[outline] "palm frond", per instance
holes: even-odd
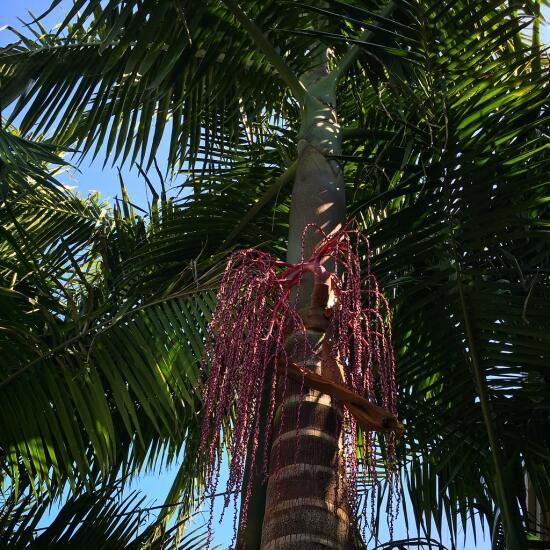
[[[241,134],[243,116],[251,126],[267,117],[278,117],[286,111],[287,93],[269,62],[253,48],[250,37],[221,3],[207,2],[198,6],[193,2],[128,2],[123,5],[113,0],[103,6],[78,0],[57,33],[40,34],[33,42],[20,35],[20,40],[0,52],[0,79],[2,83],[4,107],[17,98],[11,116],[23,115],[20,126],[23,132],[45,133],[55,125],[56,140],[96,154],[104,143],[108,154],[114,159],[129,159],[150,165],[164,134],[171,133],[168,163],[173,166],[187,160],[194,161],[200,147],[235,142]],[[289,4],[282,11],[270,5],[260,9],[254,4],[249,14],[264,31],[288,15],[295,19],[299,14]],[[274,42],[282,49],[281,56],[289,60],[301,59],[292,55],[292,46],[280,38]],[[158,41],[158,28],[163,28],[163,39]]]
[[[188,550],[205,547],[206,535],[203,528],[198,527],[181,536],[178,532],[182,527],[179,523],[167,530],[156,520],[147,524],[150,507],[145,505],[145,498],[135,491],[123,496],[119,482],[104,487],[96,488],[93,492],[68,497],[46,527],[41,527],[55,503],[47,499],[36,500],[30,495],[17,498],[12,494],[5,498],[0,509],[0,542],[3,548],[18,549],[58,548],[65,547],[131,550],[140,548],[159,549],[178,548]]]
[[[496,507],[502,511],[507,537],[521,537],[525,519],[524,473],[532,470],[541,499],[548,499],[549,440],[540,434],[548,432],[548,359],[550,355],[548,300],[550,295],[548,231],[548,66],[543,60],[540,71],[530,71],[542,54],[524,43],[522,51],[517,49],[518,22],[505,4],[472,3],[469,10],[458,5],[444,13],[434,4],[418,3],[415,43],[408,41],[415,64],[411,69],[421,85],[417,87],[390,66],[374,87],[362,91],[369,107],[362,132],[351,133],[348,173],[355,176],[353,212],[362,216],[376,250],[375,265],[389,296],[393,297],[396,340],[399,350],[398,376],[401,389],[401,413],[407,424],[406,453],[410,475],[406,480],[416,521],[429,531],[432,519],[439,530],[445,521],[456,536],[460,527],[480,512],[492,525]]]
[[[141,468],[176,459],[187,437],[198,427],[200,377],[198,368],[206,325],[214,304],[209,282],[196,277],[202,271],[182,269],[181,276],[153,292],[130,286],[129,267],[141,258],[151,239],[163,234],[152,223],[146,235],[144,224],[131,213],[112,212],[93,197],[86,201],[65,190],[60,204],[60,192],[37,186],[29,191],[15,189],[3,212],[0,252],[2,335],[0,342],[3,358],[0,381],[3,409],[0,419],[0,456],[2,468],[14,485],[30,483],[37,494],[44,488],[54,495],[69,481],[73,490],[82,485],[90,487],[96,479],[107,479],[120,469],[134,473]],[[142,275],[153,269],[142,264]],[[190,494],[188,508],[192,508],[194,494]],[[164,213],[160,210],[158,221],[161,226]],[[16,428],[12,418],[19,418]]]
[[[51,166],[63,167],[67,164],[60,155],[60,148],[53,143],[30,141],[21,136],[14,127],[0,127],[0,197],[5,199],[11,187],[15,186],[29,189],[31,181],[37,181],[53,190],[58,189],[60,185],[51,170]],[[47,164],[50,168],[46,169]]]

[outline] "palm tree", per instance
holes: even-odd
[[[10,118],[18,121],[22,137],[4,127],[1,140],[4,197],[2,257],[2,346],[0,444],[2,468],[10,478],[56,495],[67,483],[76,492],[117,476],[184,457],[168,502],[185,501],[181,512],[187,515],[203,482],[204,466],[197,458],[199,398],[195,390],[207,319],[213,310],[222,261],[233,247],[259,246],[293,263],[300,259],[302,229],[312,222],[331,230],[356,217],[368,233],[374,250],[373,266],[393,306],[401,416],[407,431],[399,449],[416,524],[427,531],[447,523],[455,541],[461,525],[479,513],[496,534],[501,521],[508,549],[526,547],[525,473],[529,477],[544,508],[549,509],[548,393],[549,318],[548,173],[548,63],[539,41],[540,2],[422,1],[303,3],[159,0],[89,2],[77,0],[55,34],[34,23],[34,38],[23,37],[0,52],[1,108],[13,103]],[[258,486],[253,493],[256,511],[242,536],[250,547],[311,548],[322,539],[338,548],[351,544],[347,519],[333,490],[335,472],[308,485],[311,468],[294,468],[282,488]],[[59,189],[42,167],[58,149],[69,147],[140,167],[154,196],[146,216],[137,212],[124,191],[114,210]],[[168,165],[187,174],[179,198],[159,193],[147,177],[164,135],[169,139]],[[303,460],[320,471],[331,465],[339,435],[315,424],[321,440],[331,442],[323,464],[316,455]],[[326,417],[326,406],[310,404],[312,423]],[[317,242],[310,238],[304,243],[306,257]],[[306,281],[299,294],[305,301],[311,291]],[[52,136],[47,145],[33,142],[45,134]],[[274,471],[268,485],[285,475]],[[305,501],[310,486],[316,497]]]

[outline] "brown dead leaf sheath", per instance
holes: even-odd
[[[394,431],[402,435],[404,427],[395,415],[381,407],[370,402],[344,386],[313,372],[294,363],[290,363],[286,366],[282,362],[277,364],[279,372],[285,372],[286,367],[289,376],[300,383],[303,379],[306,386],[326,394],[343,403],[364,431]]]

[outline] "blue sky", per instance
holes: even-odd
[[[73,170],[63,176],[63,182],[72,186],[85,195],[92,191],[99,191],[102,197],[111,202],[119,192],[117,169],[108,163],[106,167],[102,167],[103,159],[99,158],[92,162],[87,158],[79,165],[79,171]],[[43,12],[50,4],[50,0],[0,0],[0,28],[8,25],[20,29],[23,27],[18,17],[28,20],[28,9],[37,15]],[[176,472],[176,468],[162,472],[153,472],[142,476],[133,483],[132,488],[141,490],[148,498],[151,504],[158,504],[162,502],[168,491],[172,480]],[[123,177],[130,196],[135,203],[142,205],[146,203],[147,197],[146,187],[136,170],[131,170],[123,167]],[[232,529],[231,525],[233,513],[229,512],[222,526],[215,526],[215,542],[226,547],[231,539]],[[52,26],[62,19],[67,7],[71,4],[70,0],[64,0],[45,21],[45,27]],[[469,549],[490,549],[488,540],[478,540],[477,546],[473,541],[470,532],[465,547]],[[402,514],[396,526],[395,537],[398,539],[406,536]],[[161,143],[157,156],[160,164],[164,166],[162,159],[167,157],[167,143]],[[0,32],[0,45],[12,41],[11,34],[5,29]],[[542,38],[546,44],[550,44],[550,26],[543,24]],[[550,10],[543,7],[546,17],[550,18]],[[219,491],[223,491],[223,478],[220,484]],[[218,502],[216,514],[220,510]],[[411,531],[410,536],[416,536]]]

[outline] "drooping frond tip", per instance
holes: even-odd
[[[279,261],[269,254],[255,249],[238,250],[230,256],[218,291],[217,306],[210,323],[203,367],[206,380],[203,392],[204,411],[200,449],[208,455],[207,493],[215,494],[220,474],[220,460],[216,452],[222,437],[227,436],[230,455],[229,476],[226,489],[224,510],[229,504],[230,496],[242,493],[241,529],[245,523],[253,479],[244,479],[247,459],[251,470],[268,475],[269,445],[276,403],[284,402],[287,377],[301,378],[303,386],[321,391],[345,406],[341,434],[346,467],[347,502],[356,519],[359,513],[358,484],[368,477],[375,492],[379,484],[375,457],[376,430],[384,431],[386,475],[390,496],[390,532],[393,524],[393,496],[398,482],[395,455],[395,437],[403,429],[396,416],[396,390],[389,306],[371,269],[369,243],[357,228],[349,226],[327,235],[317,226],[308,226],[305,231],[319,231],[319,241],[311,256],[296,264]],[[319,361],[337,364],[340,380],[329,380],[321,374],[311,375],[299,365],[309,358],[322,354]],[[310,329],[324,332],[323,352],[313,348],[306,336]],[[303,308],[305,274],[313,283],[309,285],[308,307]],[[231,430],[224,434],[224,420],[232,417]],[[359,469],[357,447],[365,466]],[[358,425],[364,434],[358,438]]]

